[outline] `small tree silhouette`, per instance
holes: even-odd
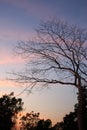
[[[39,119],[40,121],[39,117],[39,113],[36,113],[33,111],[29,113],[26,113],[26,115],[23,115],[20,120],[22,121],[20,121],[21,127],[20,129],[23,130],[30,130],[37,126]]]
[[[52,121],[49,119],[46,120],[42,119],[43,120],[39,120],[37,125],[36,130],[49,130],[50,129],[52,125]]]
[[[11,128],[15,125],[18,112],[22,111],[23,107],[23,104],[22,99],[18,98],[17,100],[15,96],[14,98],[14,93],[13,92],[7,95],[6,94],[1,97],[0,100],[0,129],[3,130],[11,130]]]

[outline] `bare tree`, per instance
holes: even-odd
[[[58,84],[74,86],[78,89],[78,122],[79,130],[85,130],[84,126],[84,119],[83,114],[84,116],[83,105],[83,95],[82,88],[86,82],[87,85],[87,34],[86,30],[79,28],[76,26],[71,26],[68,24],[64,22],[57,20],[50,20],[46,22],[42,22],[37,30],[36,29],[38,36],[39,37],[37,41],[31,42],[32,41],[18,43],[17,47],[16,48],[17,53],[22,55],[28,62],[26,67],[26,71],[22,73],[17,73],[14,75],[18,76],[15,79],[17,82],[31,84],[35,84],[31,87],[34,87],[40,83],[45,85],[52,84]]]

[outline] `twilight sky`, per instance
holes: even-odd
[[[24,88],[20,86],[16,86],[16,85],[10,82],[5,81],[4,79],[8,77],[8,76],[7,72],[17,70],[21,70],[23,66],[23,61],[20,57],[14,56],[13,51],[13,47],[18,41],[22,40],[26,40],[33,39],[36,35],[35,30],[33,29],[37,28],[41,20],[44,21],[50,18],[56,18],[56,17],[65,21],[66,21],[71,24],[75,24],[82,27],[87,29],[87,0],[0,0],[0,95],[14,91],[16,95],[20,93]],[[36,112],[40,112],[41,114],[41,118],[48,118],[52,119],[53,122],[56,122],[62,120],[62,117],[66,114],[73,110],[73,106],[76,102],[76,89],[73,87],[65,87],[57,86],[50,89],[45,89],[41,91],[33,91],[33,93],[29,96],[25,93],[19,96],[22,97],[25,104],[26,111],[30,111],[33,110]]]

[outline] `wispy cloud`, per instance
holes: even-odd
[[[26,32],[19,30],[15,29],[17,30],[13,29],[13,31],[11,28],[7,29],[3,27],[3,30],[1,27],[0,32],[0,39],[3,40],[13,40],[17,41],[22,40],[28,40],[33,38],[34,36],[34,32],[33,31],[29,32],[25,31]]]
[[[1,51],[0,51],[0,65],[7,65],[7,64],[10,65],[10,64],[16,64],[17,65],[17,64],[23,64],[24,60],[21,57],[15,56],[13,55],[14,52],[12,52],[12,50],[11,50],[12,48],[9,48],[8,43],[6,47],[6,44],[4,44],[3,46],[0,46],[1,49]],[[8,47],[7,46],[8,46]]]
[[[15,57],[17,58],[12,58],[12,57],[8,55],[9,56],[3,55],[2,57],[0,52],[0,65],[13,64],[23,64],[23,60],[22,59],[18,57],[19,58]]]
[[[14,87],[15,85],[12,81],[3,79],[0,79],[0,87]],[[1,93],[0,92],[0,94],[1,94]]]

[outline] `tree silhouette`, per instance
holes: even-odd
[[[37,126],[36,125],[36,130],[48,130],[52,127],[52,123],[50,119],[45,120],[43,119],[41,120],[39,120]]]
[[[60,125],[62,129],[65,130],[78,130],[77,118],[78,104],[75,104],[74,108],[74,112],[71,112],[68,114],[63,118],[63,122],[59,123],[59,127]],[[84,97],[83,95],[84,101],[84,118],[85,120],[84,119],[85,123],[85,129],[87,129],[87,122],[86,124],[87,120],[87,86],[84,86],[83,89]]]
[[[83,105],[84,107],[83,108],[84,112],[83,115],[84,113],[83,117],[84,115],[84,120],[85,124],[84,122],[85,128],[86,130],[87,128],[87,86],[84,86],[82,90],[83,92]]]
[[[59,20],[50,20],[46,22],[42,22],[37,30],[36,30],[38,34],[39,38],[37,41],[33,42],[29,41],[30,42],[21,42],[17,44],[16,51],[17,53],[23,56],[24,59],[27,59],[28,63],[26,67],[26,71],[21,73],[14,73],[15,76],[14,79],[17,82],[30,85],[33,84],[33,86],[29,86],[32,88],[40,83],[45,85],[52,84],[58,84],[74,86],[78,89],[78,120],[79,130],[85,130],[84,125],[84,121],[83,96],[83,92],[82,90],[85,83],[87,84],[87,31],[83,29],[79,28],[75,26],[71,26],[68,24]]]
[[[77,130],[78,129],[77,124],[77,120],[76,122],[75,118],[76,120],[75,115],[76,117],[75,112],[70,112],[69,114],[64,117],[63,122],[64,120],[63,125],[63,130]]]
[[[49,119],[48,119],[44,121],[44,127],[46,130],[52,127],[52,121]]]
[[[0,129],[3,130],[11,130],[11,128],[15,125],[18,112],[22,111],[23,107],[23,104],[22,99],[18,98],[17,100],[15,96],[14,98],[14,93],[13,92],[10,94],[6,95],[6,94],[1,97],[0,100]]]
[[[34,111],[33,111],[29,113],[26,113],[26,115],[23,115],[20,120],[20,125],[21,123],[20,130],[31,130],[36,126],[37,126],[38,121],[40,120],[39,117],[39,113],[34,113]]]

